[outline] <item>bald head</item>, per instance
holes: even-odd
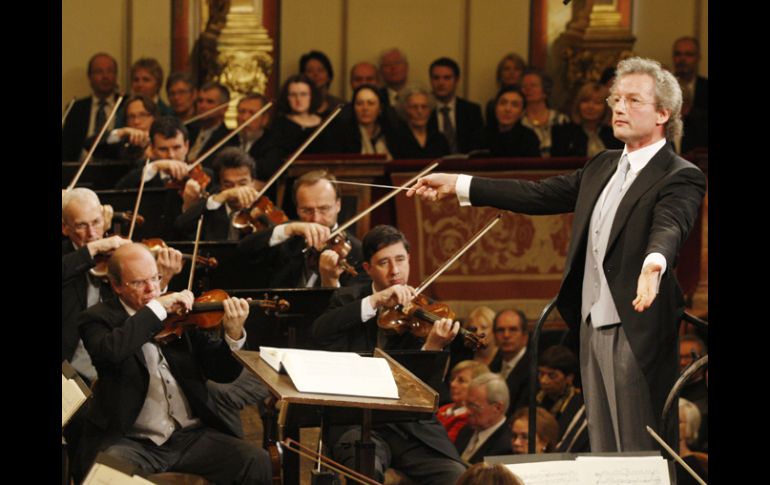
[[[108,265],[108,274],[111,279],[119,284],[123,283],[124,271],[125,267],[136,265],[148,265],[156,268],[155,258],[145,245],[137,243],[123,245],[115,250],[109,260]]]
[[[380,85],[377,67],[373,64],[368,62],[360,62],[351,67],[350,78],[350,84],[353,91],[358,87],[366,84],[378,86]]]

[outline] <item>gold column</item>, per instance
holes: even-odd
[[[219,33],[216,43],[216,67],[209,74],[211,78],[227,87],[231,94],[231,104],[226,116],[226,124],[231,127],[235,126],[235,106],[240,97],[249,92],[265,93],[273,65],[273,42],[263,24],[262,3],[251,0],[231,0],[229,7],[224,16],[224,25]]]
[[[562,34],[557,42],[561,47],[561,54],[565,66],[567,86],[572,95],[584,83],[590,81],[598,81],[605,68],[615,65],[618,61],[631,56],[635,37],[630,30],[630,13],[633,0],[575,0],[573,4],[572,20],[568,23],[566,32]]]

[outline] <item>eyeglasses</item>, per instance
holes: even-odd
[[[606,98],[606,101],[609,106],[614,109],[615,106],[622,101],[624,102],[624,106],[628,109],[638,109],[647,104],[656,104],[655,102],[651,102],[643,101],[639,96],[635,96],[628,97],[617,95],[613,95]]]
[[[306,207],[298,208],[298,213],[305,216],[312,217],[317,211],[321,215],[327,215],[332,212],[334,206],[330,205],[326,205],[315,208]]]
[[[159,284],[163,276],[157,274],[150,278],[143,280],[137,280],[129,281],[125,282],[125,285],[130,287],[136,290],[139,290],[145,287],[149,284],[150,285]]]

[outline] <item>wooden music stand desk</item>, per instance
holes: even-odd
[[[380,349],[374,349],[374,356],[386,359],[389,364],[399,391],[399,399],[372,398],[356,396],[302,393],[297,390],[289,376],[277,372],[259,357],[259,352],[243,350],[235,351],[234,357],[266,384],[272,394],[290,404],[328,408],[360,408],[362,430],[361,445],[357,451],[358,471],[370,477],[374,477],[374,447],[371,441],[372,410],[404,413],[434,413],[438,407],[438,393]],[[284,475],[285,483],[291,483],[298,479],[298,471],[299,461],[297,455],[290,457],[284,454]]]

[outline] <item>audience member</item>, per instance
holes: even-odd
[[[314,83],[320,94],[321,102],[317,111],[323,118],[339,105],[345,103],[342,99],[332,95],[329,92],[330,86],[334,78],[334,74],[330,59],[322,52],[313,50],[301,56],[299,66],[299,72],[305,75]]]
[[[504,380],[498,375],[491,373],[486,373],[475,378],[470,382],[465,403],[468,410],[468,423],[458,433],[455,445],[463,460],[469,463],[478,463],[488,456],[511,454],[511,445],[512,441],[511,428],[506,425],[506,412],[508,411],[509,399],[508,390]]]
[[[399,97],[400,91],[407,85],[408,69],[409,67],[407,58],[403,52],[397,48],[393,48],[383,52],[380,56],[379,63],[380,76],[385,85],[383,92],[385,104],[392,107],[397,107],[399,104]]]
[[[707,117],[708,111],[708,79],[698,75],[698,66],[700,59],[700,43],[696,38],[687,36],[681,37],[674,42],[672,56],[673,60],[675,77],[679,80],[683,90],[683,93],[688,90],[693,100],[693,107],[700,111],[704,112]]]
[[[547,453],[555,451],[558,438],[559,429],[558,424],[553,416],[545,408],[537,407],[536,412],[535,453]],[[514,454],[528,454],[529,438],[529,408],[523,407],[514,412],[510,420],[512,432],[512,441],[511,446]]]
[[[449,145],[445,137],[438,130],[435,125],[428,124],[435,104],[427,91],[421,87],[409,86],[402,91],[401,102],[401,110],[406,114],[406,123],[399,123],[396,143],[391,144],[394,157],[408,159],[437,158],[449,154]]]
[[[515,86],[501,88],[496,98],[495,116],[497,120],[496,128],[489,124],[474,133],[471,145],[475,149],[489,150],[489,157],[540,157],[538,136],[531,130],[523,125],[522,118],[527,102],[521,90]]]
[[[511,411],[527,404],[529,396],[529,372],[530,354],[527,349],[528,341],[528,323],[525,315],[521,310],[511,309],[500,311],[496,316],[493,323],[493,330],[498,351],[490,366],[490,370],[499,374],[505,379],[510,394],[509,399]]]
[[[435,415],[439,421],[446,429],[450,440],[454,443],[458,433],[467,423],[469,414],[465,402],[468,392],[469,385],[473,379],[490,371],[486,365],[470,360],[466,360],[460,362],[452,368],[450,375],[450,394],[452,402],[440,407]]]
[[[170,74],[166,83],[166,92],[172,112],[181,120],[185,121],[196,114],[196,105],[197,89],[191,73],[178,71]]]
[[[506,55],[499,61],[496,71],[496,80],[498,87],[498,91],[504,87],[513,86],[520,86],[522,74],[526,68],[526,61],[519,55],[513,52]],[[496,98],[492,98],[487,102],[485,110],[486,120],[487,125],[496,128],[497,121],[495,114]]]
[[[606,99],[610,90],[597,83],[590,82],[583,85],[578,92],[573,103],[571,114],[572,122],[553,126],[551,130],[552,137],[551,156],[578,156],[591,158],[606,149],[623,149],[624,143],[614,137],[612,128],[607,124],[611,115]]]
[[[551,127],[569,122],[569,118],[564,114],[550,108],[548,100],[553,86],[553,81],[541,71],[534,69],[528,69],[523,73],[521,89],[526,99],[525,115],[521,123],[526,127],[532,129],[540,140],[540,150],[541,156],[546,157],[550,156],[551,144]]]
[[[231,132],[224,124],[226,109],[220,109],[189,125],[189,131],[190,147],[188,156],[191,161],[196,161],[210,150]],[[200,87],[196,101],[196,113],[204,113],[231,100],[229,91],[223,84],[208,82]],[[207,168],[212,168],[214,159],[210,156],[201,164]]]
[[[99,143],[93,154],[93,158],[128,161],[137,165],[143,164],[148,155],[149,131],[152,124],[159,115],[158,109],[154,102],[144,95],[132,95],[124,101],[121,110],[124,117],[122,127],[114,129],[106,133]],[[85,140],[82,153],[83,158],[95,141],[98,133]]]

